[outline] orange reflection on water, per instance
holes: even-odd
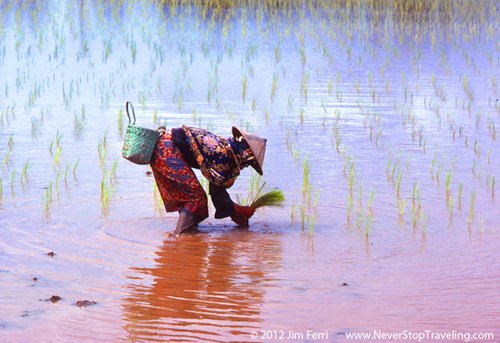
[[[278,236],[270,234],[266,235],[239,230],[217,236],[202,234],[166,240],[157,253],[156,264],[153,268],[132,268],[132,283],[126,286],[130,293],[124,300],[123,307],[125,326],[129,340],[168,341],[228,341],[245,341],[250,340],[250,331],[260,328],[261,310],[265,295],[265,285],[273,281],[270,272],[281,266],[281,243]]]

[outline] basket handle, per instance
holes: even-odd
[[[129,105],[132,111],[133,121],[132,125],[135,125],[136,120],[135,111],[133,106],[131,102],[129,101],[127,101],[126,104],[126,111],[129,121],[129,125],[131,125],[131,118],[129,112]]]

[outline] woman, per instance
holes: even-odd
[[[170,130],[160,127],[162,132],[151,161],[152,170],[167,212],[179,211],[179,217],[176,228],[173,234],[177,235],[184,232],[196,229],[196,225],[208,217],[207,195],[200,184],[192,168],[200,169],[203,175],[209,182],[209,192],[216,210],[214,218],[219,219],[229,217],[236,223],[240,225],[248,225],[248,219],[253,216],[255,210],[248,206],[240,206],[232,201],[227,191],[233,184],[242,169],[251,165],[261,175],[266,146],[266,139],[242,131],[235,127],[232,128],[233,137],[225,139],[203,129],[184,126]]]

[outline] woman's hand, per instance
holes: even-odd
[[[232,221],[238,224],[244,226],[248,226],[248,220],[254,215],[255,211],[255,209],[249,206],[242,206],[235,203],[233,205],[234,211],[233,215],[231,217]]]
[[[245,218],[249,218],[253,216],[255,212],[255,209],[249,206],[242,206],[235,203],[233,203],[234,210],[234,214],[235,214],[238,216]]]

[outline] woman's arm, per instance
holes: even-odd
[[[209,193],[216,210],[215,217],[216,219],[220,219],[232,216],[234,213],[234,203],[231,199],[228,193],[226,187],[218,186],[210,182],[209,185]]]
[[[210,183],[209,186],[209,192],[213,203],[216,209],[215,218],[218,219],[229,217],[235,222],[240,225],[244,225],[248,226],[248,219],[253,216],[255,210],[248,206],[242,206],[237,204],[232,201],[228,193],[226,188]]]

